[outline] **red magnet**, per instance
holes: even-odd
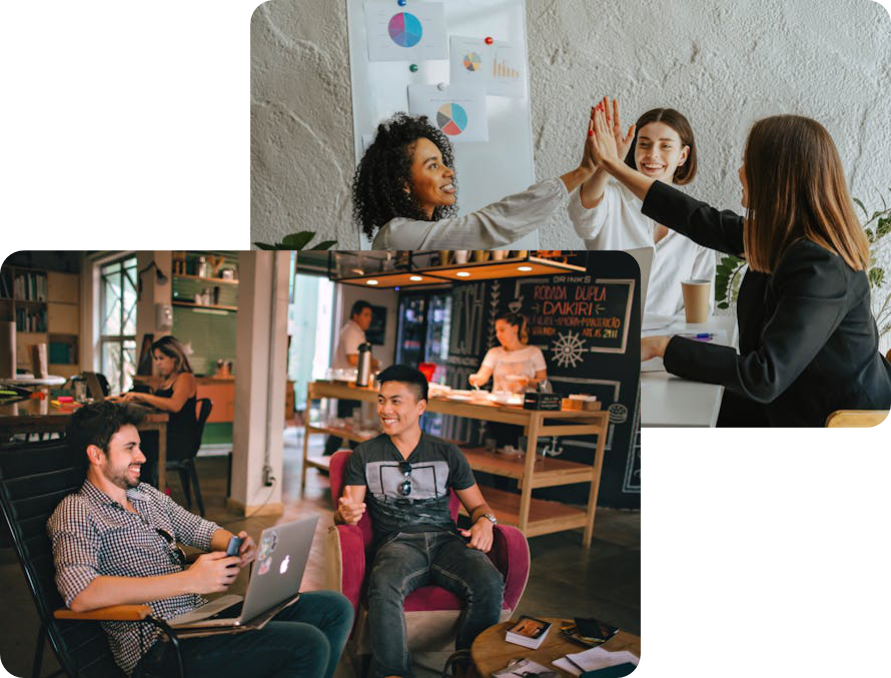
[[[485,43],[488,45],[492,45],[494,41],[492,37],[486,37],[485,39]]]

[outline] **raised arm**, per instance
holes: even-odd
[[[615,139],[602,112],[596,111],[594,118],[594,132],[592,152],[598,164],[624,185],[636,196],[643,201],[643,214],[708,248],[739,256],[743,255],[743,217],[729,211],[719,211],[657,180],[638,172],[627,165],[620,157]]]
[[[509,196],[466,215],[429,222],[416,220],[395,220],[386,226],[375,238],[373,245],[375,249],[489,249],[505,246],[536,230],[563,204],[568,194],[576,189],[593,173],[595,166],[592,156],[586,151],[579,166],[563,175],[534,184],[524,191]]]

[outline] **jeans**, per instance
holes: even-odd
[[[371,570],[368,593],[373,676],[411,676],[411,662],[407,648],[405,619],[403,611],[404,599],[417,588],[428,585],[437,585],[454,593],[466,602],[459,623],[455,649],[469,649],[476,636],[491,625],[498,623],[503,601],[503,578],[484,552],[467,548],[465,540],[455,533],[442,531],[411,534],[401,533],[386,541],[378,548]]]
[[[332,591],[316,591],[302,594],[296,603],[282,610],[261,630],[180,640],[185,674],[191,678],[206,676],[210,678],[259,676],[281,678],[330,678],[333,674],[352,626],[353,610],[351,603],[340,594]],[[175,652],[169,642],[158,642],[140,659],[133,676],[163,676],[167,678],[178,678]]]

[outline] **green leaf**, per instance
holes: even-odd
[[[283,249],[302,250],[312,240],[316,233],[309,231],[303,231],[298,233],[288,235],[283,238],[281,245],[284,245]]]
[[[867,218],[869,213],[861,201],[857,198],[852,198],[853,202],[863,211],[864,214]]]
[[[273,245],[272,245],[264,243],[255,242],[254,244],[258,249],[263,250],[274,250],[277,248]]]
[[[311,251],[315,251],[328,250],[336,246],[338,241],[323,241],[310,248]]]

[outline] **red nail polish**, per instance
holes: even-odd
[[[595,136],[594,135],[594,131],[593,130],[589,130],[588,132],[588,136],[591,137]]]

